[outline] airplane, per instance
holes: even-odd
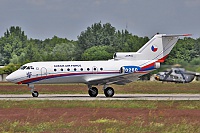
[[[171,68],[171,69],[165,72],[158,72],[160,73],[156,74],[155,79],[159,81],[168,82],[183,83],[189,83],[194,80],[195,76],[200,76],[200,73],[193,72],[189,71],[187,71],[183,68]]]
[[[6,77],[6,80],[18,84],[27,84],[31,91],[33,97],[38,97],[39,93],[35,89],[34,84],[43,84],[76,83],[85,83],[88,87],[88,94],[92,97],[96,97],[98,94],[98,89],[94,86],[103,85],[103,90],[106,97],[112,97],[114,94],[114,89],[108,85],[114,84],[121,85],[135,81],[141,76],[150,72],[160,67],[160,63],[164,62],[170,52],[175,45],[178,40],[180,36],[189,36],[192,34],[157,34],[144,45],[136,52],[118,52],[114,53],[113,59],[102,61],[62,61],[40,62],[36,62],[28,63],[22,66],[17,70]]]

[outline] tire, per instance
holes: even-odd
[[[114,89],[111,87],[107,87],[104,91],[105,96],[108,97],[112,97],[114,94]]]
[[[96,97],[98,94],[98,89],[95,87],[90,88],[88,91],[88,95],[89,93],[90,97]]]
[[[33,91],[32,96],[34,97],[38,97],[39,95],[40,94],[36,91]]]

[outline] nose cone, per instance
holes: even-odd
[[[14,72],[7,76],[6,79],[7,81],[19,84],[21,84],[21,81],[26,79],[27,78],[26,73],[27,72],[23,72],[18,70]]]
[[[14,80],[13,74],[11,74],[6,77],[6,81],[11,82]]]
[[[19,76],[18,78],[19,74],[20,73],[17,73],[16,71],[12,73],[6,77],[6,81],[15,83],[19,82],[18,79],[19,81]]]

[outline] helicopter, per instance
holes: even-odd
[[[160,73],[156,74],[155,79],[159,81],[168,82],[183,83],[189,83],[194,80],[195,76],[200,76],[200,73],[193,72],[189,71],[187,71],[183,68],[172,68],[164,72],[158,72]]]

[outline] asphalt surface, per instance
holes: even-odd
[[[105,97],[105,95],[104,94],[100,94],[96,97],[91,97],[87,94],[40,94],[39,97],[37,97],[33,98],[31,94],[23,94],[19,95],[13,94],[6,95],[0,95],[0,100],[14,100],[18,101],[27,100],[79,100],[83,101],[98,100],[200,100],[200,94],[115,94],[113,97],[109,98]]]

